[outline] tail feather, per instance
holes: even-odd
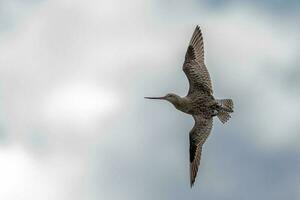
[[[228,112],[222,111],[220,111],[217,116],[219,119],[223,124],[227,122],[231,117]]]
[[[229,112],[233,112],[233,103],[232,99],[220,99],[222,100],[217,100],[218,102],[225,111]]]
[[[233,101],[230,99],[220,99],[222,100],[217,100],[220,105],[222,108],[221,112],[220,110],[217,116],[220,120],[223,123],[227,122],[230,118],[231,117],[229,113],[232,113],[233,111]]]

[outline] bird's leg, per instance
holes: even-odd
[[[219,113],[219,111],[217,110],[213,110],[212,113],[212,115],[210,116],[214,117],[218,115]]]

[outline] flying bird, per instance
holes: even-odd
[[[196,26],[185,55],[184,63],[182,68],[189,82],[189,89],[188,93],[185,97],[181,97],[176,94],[170,93],[162,97],[144,97],[148,99],[155,99],[166,100],[174,105],[176,109],[193,116],[195,123],[189,134],[189,138],[190,146],[189,150],[190,162],[190,186],[192,187],[195,181],[200,163],[202,148],[212,129],[213,123],[213,117],[217,116],[222,123],[227,122],[231,116],[230,115],[233,111],[233,101],[230,99],[214,99],[211,79],[209,73],[205,65],[204,58],[204,47],[202,34],[199,26]]]

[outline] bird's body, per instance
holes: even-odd
[[[182,68],[188,79],[189,83],[189,90],[187,96],[181,97],[175,94],[171,93],[163,97],[145,97],[149,99],[163,99],[168,101],[173,104],[175,108],[187,114],[192,115],[195,121],[195,125],[190,132],[189,136],[190,142],[190,183],[192,187],[194,184],[200,162],[203,145],[211,132],[213,119],[214,115],[218,117],[223,124],[230,119],[230,115],[233,111],[233,101],[230,99],[226,99],[218,100],[214,98],[210,76],[204,62],[204,48],[202,34],[198,25],[194,32],[190,42],[185,56],[185,60]]]
[[[203,95],[189,95],[185,97],[179,99],[178,102],[175,102],[174,105],[177,109],[187,114],[193,115],[197,115],[208,116],[205,118],[209,118],[212,117],[215,112],[216,114],[217,108],[217,102],[215,101],[213,96],[211,95],[201,94]]]

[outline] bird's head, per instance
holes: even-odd
[[[162,97],[144,97],[147,99],[155,99],[162,100],[166,100],[174,104],[175,103],[179,101],[180,97],[177,95],[173,93],[170,93]]]

